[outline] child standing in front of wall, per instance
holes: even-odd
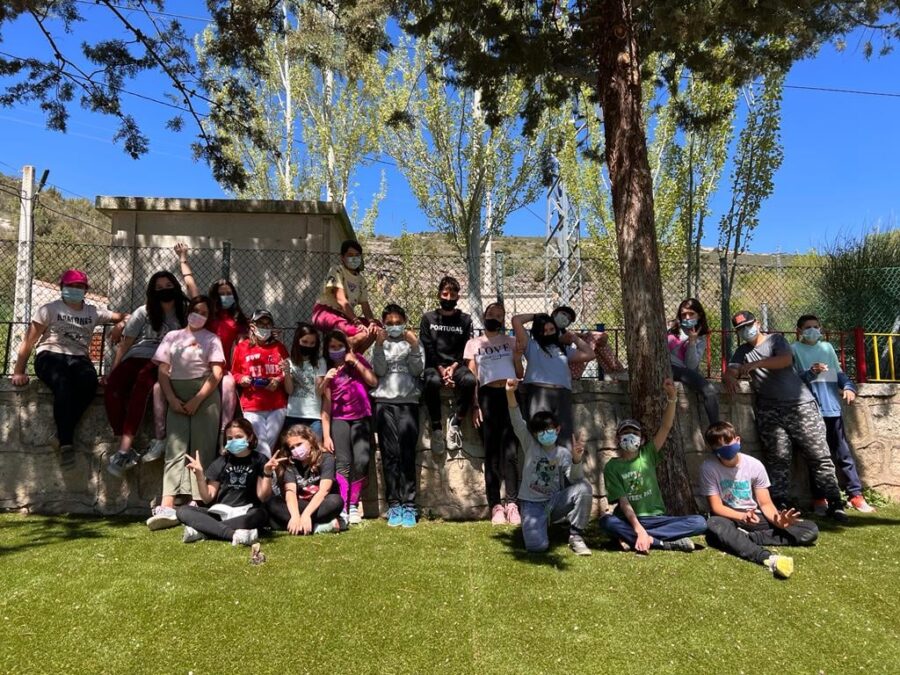
[[[517,503],[519,483],[518,462],[518,445],[512,425],[504,391],[508,380],[521,378],[523,374],[521,355],[517,353],[514,338],[505,334],[505,309],[501,302],[488,304],[484,312],[485,333],[466,342],[463,356],[477,380],[476,396],[473,406],[473,425],[480,430],[485,453],[484,473],[485,484],[492,525],[521,524],[521,517]],[[505,490],[506,504],[501,501],[501,482]]]

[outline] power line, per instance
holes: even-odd
[[[97,230],[106,234],[110,234],[109,231],[94,224],[88,221],[73,215],[59,211],[38,200],[38,195],[34,195],[30,197],[24,197],[21,193],[5,189],[6,186],[0,185],[0,192],[16,197],[21,201],[31,201],[35,202],[35,207],[45,209],[56,215],[79,223]]]
[[[108,4],[111,7],[125,11],[141,11],[152,15],[196,21],[208,24],[213,22],[212,17],[200,17],[178,14],[143,8],[130,7],[112,3],[103,3],[104,5]],[[76,3],[98,7],[101,7],[100,3],[95,0],[76,0]]]
[[[832,93],[838,93],[860,95],[870,96],[891,97],[900,98],[900,92],[885,92],[847,89],[831,87],[812,86],[800,85],[784,85],[784,89],[792,89],[812,91],[818,91]]]

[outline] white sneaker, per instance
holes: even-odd
[[[239,546],[237,545],[249,546],[258,541],[258,529],[237,529],[234,534],[232,540],[232,546]]]
[[[319,524],[314,527],[313,534],[322,534],[335,532],[339,532],[341,528],[341,524],[339,519],[334,519],[328,522]]]
[[[461,423],[455,414],[448,420],[445,441],[447,451],[453,451],[462,449],[463,437],[461,426]]]
[[[198,541],[205,540],[206,536],[194,528],[189,526],[184,526],[183,540],[182,538],[183,543],[192,543]]]
[[[164,454],[166,446],[166,439],[153,439],[150,444],[146,452],[142,455],[141,460],[144,463],[149,463],[160,459]]]
[[[357,525],[361,524],[362,520],[362,516],[359,509],[356,505],[351,505],[349,509],[349,513],[348,520],[351,525]]]
[[[177,526],[179,521],[177,520],[175,508],[158,506],[153,509],[151,517],[147,519],[146,524],[151,531],[165,529]]]

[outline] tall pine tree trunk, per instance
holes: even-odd
[[[597,63],[599,72],[598,91],[603,111],[607,161],[615,219],[629,372],[629,391],[634,413],[651,435],[658,427],[665,403],[662,381],[672,374],[665,342],[666,325],[654,218],[653,187],[642,117],[640,63],[631,10],[632,0],[600,0],[597,7],[598,17]],[[667,444],[668,456],[658,467],[658,478],[669,512],[675,515],[696,512],[676,416],[676,424]]]

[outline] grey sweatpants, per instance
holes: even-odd
[[[580,480],[553,494],[547,502],[539,502],[520,500],[522,523],[522,531],[526,550],[533,552],[545,551],[549,546],[548,525],[562,522],[568,522],[571,534],[581,534],[589,521],[593,497],[591,485],[587,480]]]
[[[779,509],[791,503],[791,466],[794,446],[803,455],[809,467],[816,491],[824,496],[832,507],[841,506],[841,497],[834,465],[826,439],[826,429],[816,401],[812,401],[795,406],[775,407],[761,407],[756,410],[756,424],[765,455],[765,462],[771,482],[772,499]]]

